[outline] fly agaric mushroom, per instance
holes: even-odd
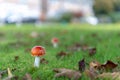
[[[31,51],[32,56],[35,56],[34,67],[39,67],[40,61],[40,56],[43,56],[45,54],[45,50],[44,47],[40,46],[36,46],[32,48]]]
[[[54,48],[57,48],[58,46],[59,39],[57,38],[52,38],[51,42],[52,42]]]

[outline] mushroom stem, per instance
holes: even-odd
[[[53,47],[56,48],[58,47],[58,44],[57,43],[53,43]]]
[[[8,76],[9,78],[13,77],[13,76],[9,68],[7,69],[8,71]]]
[[[34,67],[39,67],[40,59],[40,58],[41,57],[37,56],[36,55],[34,63]]]

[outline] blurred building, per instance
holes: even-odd
[[[34,0],[36,1],[30,0],[0,0],[0,13],[1,11],[0,16],[0,21],[3,22],[11,23],[24,21],[38,19],[39,17],[39,0]]]
[[[74,21],[81,22],[86,22],[94,25],[98,23],[98,21],[96,17],[95,18],[93,9],[94,1],[94,0],[48,0],[48,12],[47,17],[49,18],[54,17],[58,18],[61,14],[67,12],[71,12],[76,15],[77,19],[72,20]]]
[[[49,5],[48,10],[49,10],[48,13],[52,16],[56,14],[58,12],[56,11],[61,12],[62,10],[62,12],[66,11],[71,12],[80,12],[84,15],[86,16],[93,15],[94,15],[93,8],[92,10],[94,2],[93,0],[48,0]]]
[[[23,21],[30,20],[34,19],[39,20],[40,16],[41,14],[42,16],[42,6],[40,5],[42,5],[41,1],[43,0],[0,0],[0,19],[2,22],[6,22],[7,21],[9,23],[15,22],[19,22]],[[92,24],[97,24],[97,19],[95,18],[93,8],[94,0],[46,0],[47,2],[47,14],[45,16],[48,18],[46,19],[53,18],[59,18],[59,16],[66,12],[72,12],[76,14],[80,14],[79,16],[83,18],[82,20]]]

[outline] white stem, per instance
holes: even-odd
[[[34,67],[39,67],[40,62],[40,58],[41,57],[37,56],[36,55],[34,63]]]
[[[7,69],[8,71],[8,75],[9,79],[11,77],[13,77],[13,76],[9,68]]]
[[[57,43],[53,43],[53,47],[56,48],[58,47],[58,44]]]

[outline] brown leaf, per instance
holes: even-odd
[[[95,78],[96,78],[98,74],[97,70],[93,69],[95,68],[91,68],[86,70],[85,69],[85,73],[91,80],[95,80]]]
[[[114,72],[112,73],[103,73],[97,76],[97,78],[110,80],[120,80],[120,72]]]
[[[92,48],[90,49],[89,50],[89,55],[91,56],[95,54],[96,54],[96,48]]]
[[[82,50],[85,51],[89,49],[90,47],[87,45],[85,43],[82,47]]]
[[[81,48],[81,44],[77,43],[75,45],[76,48]]]
[[[40,63],[44,64],[48,64],[48,61],[44,58],[43,57],[40,61]]]
[[[77,43],[73,44],[73,45],[68,47],[69,52],[70,51],[74,51],[72,52],[76,51],[80,51],[82,46],[80,45],[82,44]]]
[[[90,66],[89,64],[90,68],[98,69],[102,66],[101,65],[99,62],[95,61],[91,62],[90,61]]]
[[[92,37],[97,37],[99,36],[95,33],[91,34]]]
[[[78,62],[79,71],[83,72],[85,69],[85,60],[83,59]]]
[[[20,56],[14,56],[14,62],[18,61],[19,57]]]
[[[78,71],[68,69],[62,68],[56,68],[58,69],[54,69],[53,71],[58,73],[55,74],[55,77],[62,77],[60,76],[68,77],[68,78],[73,80],[77,80],[81,77],[81,73]]]
[[[119,65],[114,63],[113,62],[109,60],[104,64],[100,66],[106,70],[111,70],[117,67]]]
[[[96,61],[91,62],[90,64],[90,68],[93,68],[100,71],[101,72],[107,71],[111,71],[112,70],[113,72],[113,68],[114,69],[119,65],[114,63],[113,62],[108,60],[105,64],[102,64]]]
[[[60,51],[62,52],[60,52],[55,56],[58,58],[62,58],[68,55],[66,52]]]
[[[26,73],[22,80],[32,80],[32,78],[30,74]]]

